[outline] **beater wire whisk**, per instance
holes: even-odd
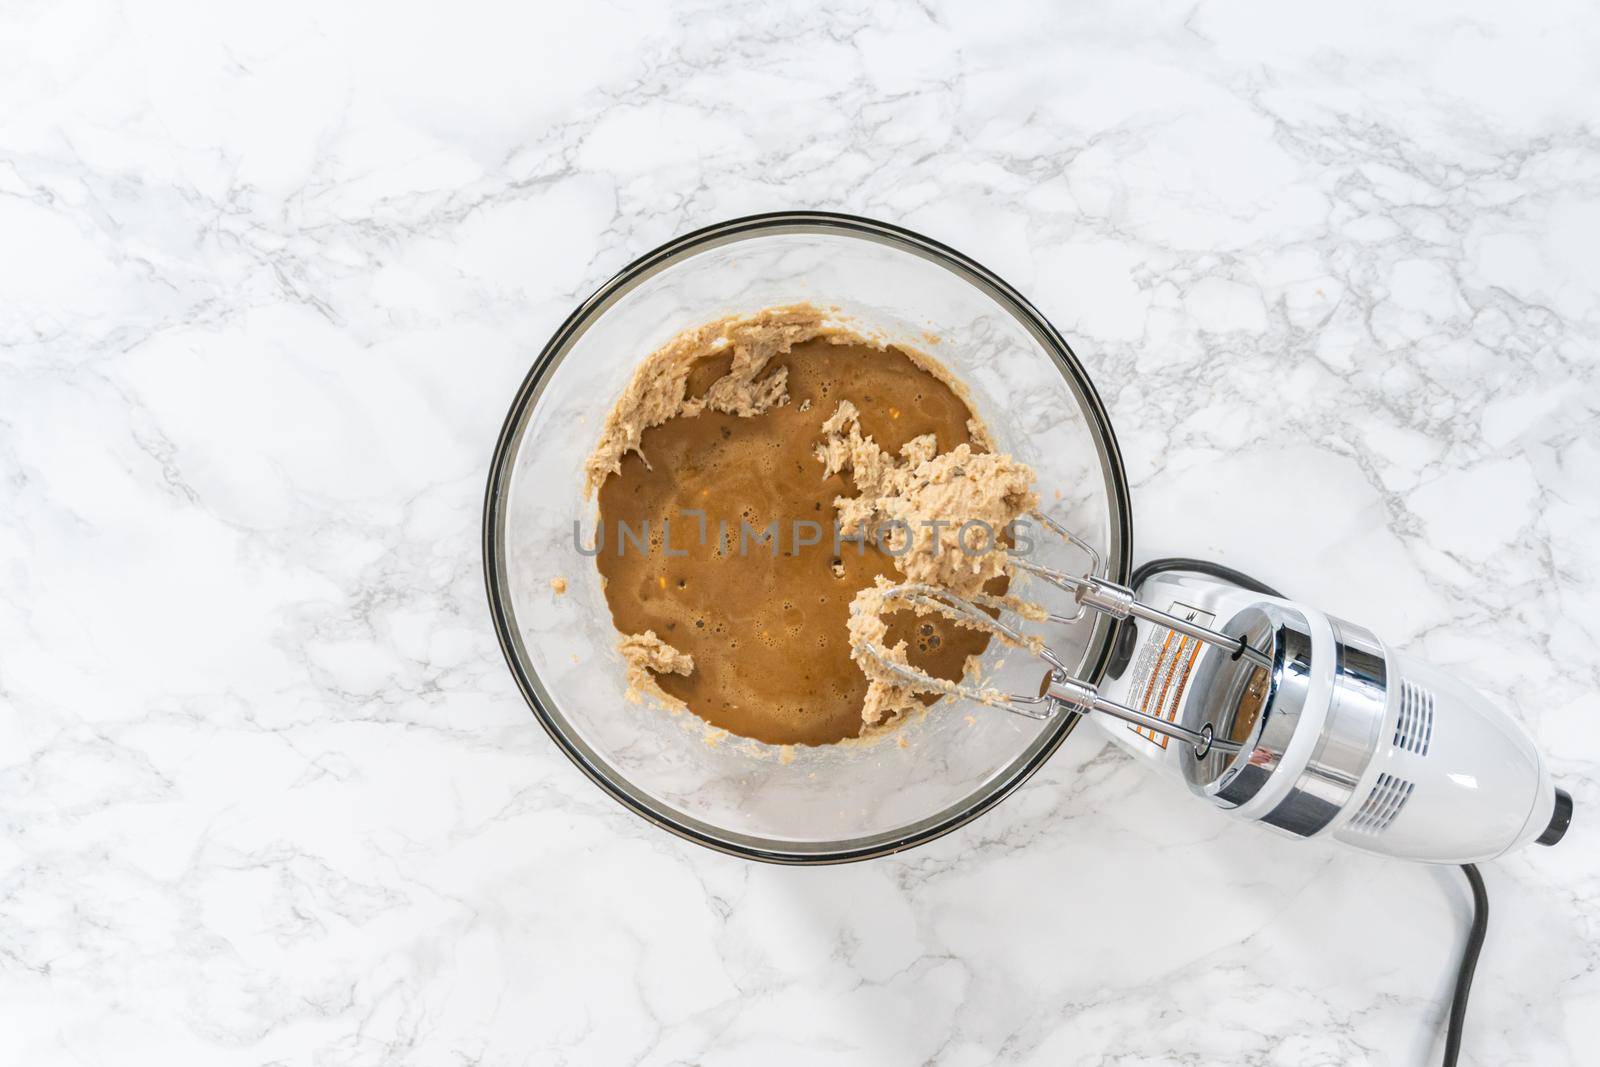
[[[1210,722],[1195,729],[1103,697],[1096,686],[1075,676],[1058,654],[1036,635],[1027,635],[1003,619],[1008,615],[1023,616],[1016,598],[980,594],[965,598],[940,587],[921,583],[903,583],[882,590],[877,597],[852,605],[852,612],[868,610],[882,614],[897,602],[920,613],[935,612],[971,629],[986,631],[1042,660],[1049,672],[1039,691],[1033,695],[1010,693],[937,678],[890,655],[887,649],[873,642],[863,642],[857,647],[887,673],[914,690],[962,697],[1033,719],[1046,720],[1059,713],[1078,714],[1098,712],[1189,744],[1198,757],[1213,751],[1234,754],[1242,746],[1217,737]],[[1069,615],[1044,610],[1041,617],[1057,624],[1074,624],[1091,611],[1119,620],[1134,616],[1245,658],[1270,672],[1273,661],[1244,640],[1139,602],[1132,590],[1103,577],[1103,559],[1093,547],[1047,515],[1035,513],[1041,524],[1085,553],[1090,562],[1086,573],[1074,574],[1051,568],[1011,553],[1007,569],[1023,571],[1072,594],[1077,609]]]

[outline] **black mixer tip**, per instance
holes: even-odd
[[[1562,839],[1570,826],[1574,805],[1572,796],[1565,789],[1557,788],[1555,792],[1555,804],[1550,821],[1543,833],[1537,839],[1537,843],[1544,845],[1554,845]]]

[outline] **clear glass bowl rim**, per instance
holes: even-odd
[[[1105,563],[1110,580],[1126,583],[1131,565],[1132,526],[1130,494],[1120,452],[1107,412],[1084,367],[1059,332],[1015,289],[988,269],[948,246],[903,227],[851,214],[806,210],[763,213],[726,220],[673,239],[635,260],[599,287],[571,313],[541,350],[516,394],[499,435],[489,469],[483,516],[483,567],[491,616],[505,660],[534,716],[553,741],[586,776],[625,807],[662,829],[713,850],[749,859],[782,864],[816,864],[850,862],[896,853],[935,839],[973,820],[1012,793],[1048,760],[1075,726],[1079,716],[1061,715],[1001,774],[964,800],[904,828],[849,840],[816,843],[776,842],[704,823],[660,806],[616,772],[567,727],[518,651],[520,642],[509,607],[503,522],[517,445],[545,381],[584,331],[630,290],[661,271],[708,248],[758,236],[778,234],[842,235],[885,244],[937,263],[981,289],[1019,321],[1051,357],[1078,398],[1093,431],[1109,493],[1110,544]],[[1122,628],[1098,627],[1086,656],[1085,679],[1095,684],[1103,677]]]

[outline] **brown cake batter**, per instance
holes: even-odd
[[[882,575],[903,582],[891,556],[868,544],[832,542],[838,497],[849,512],[863,488],[861,464],[922,470],[943,460],[936,491],[945,492],[951,453],[994,466],[987,439],[963,399],[919,357],[825,325],[817,310],[798,306],[690,330],[650,358],[611,416],[589,468],[590,485],[599,487],[600,521],[606,541],[597,558],[615,625],[628,638],[624,650],[637,675],[718,728],[769,743],[823,744],[861,735],[869,681],[851,658],[849,608],[854,596]],[[932,616],[900,614],[888,618],[888,642],[906,641],[910,662],[940,678],[960,679],[968,657],[983,652],[989,636]],[[617,538],[619,521],[635,532],[649,522],[649,550]],[[792,537],[795,519],[820,526],[814,545]],[[895,485],[930,490],[931,480],[889,474]],[[779,532],[777,548],[755,534],[776,520]],[[670,520],[671,544],[662,541],[662,519]],[[970,579],[980,585],[994,576],[987,571]],[[740,554],[741,524],[749,528]]]

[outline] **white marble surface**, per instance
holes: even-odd
[[[1449,665],[1514,705],[1579,801],[1579,820],[1563,847],[1520,854],[1487,870],[1494,915],[1467,1029],[1467,1063],[1553,1065],[1591,1061],[1600,1038],[1600,764],[1600,139],[1600,18],[1589,4],[1153,4],[1075,15],[1054,4],[323,4],[20,3],[0,14],[0,1029],[4,1064],[1260,1064],[1431,1064],[1467,901],[1459,875],[1286,842],[1188,805],[1083,731],[1022,792],[968,829],[899,858],[835,869],[775,870],[707,853],[652,830],[601,795],[546,741],[513,688],[487,623],[478,557],[479,492],[504,407],[536,350],[579,297],[631,257],[695,225],[755,210],[807,205],[866,213],[920,229],[975,256],[1024,289],[1076,344],[1112,409],[1136,492],[1139,555],[1185,551],[1231,561]]]

